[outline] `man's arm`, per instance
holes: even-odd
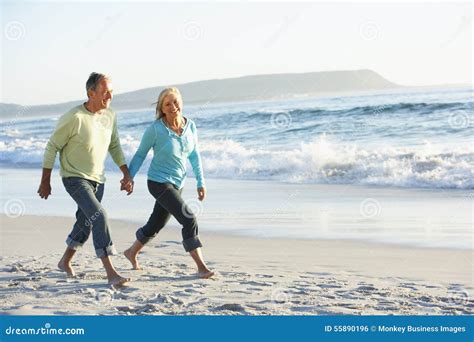
[[[130,195],[133,191],[133,180],[131,176],[122,150],[118,131],[117,122],[115,116],[114,120],[112,132],[111,141],[109,145],[109,152],[112,157],[114,161],[119,167],[123,174],[122,180],[120,181],[121,185],[120,190],[124,190],[127,191],[127,195]]]
[[[109,152],[116,165],[120,167],[123,173],[125,171],[121,168],[124,166],[126,167],[126,160],[122,150],[119,136],[116,118],[115,116],[112,131],[111,140],[108,149]],[[127,166],[126,171],[128,174],[128,168]]]
[[[75,116],[67,115],[63,115],[59,120],[56,128],[49,140],[45,149],[43,161],[42,178],[37,192],[41,198],[46,199],[51,195],[51,175],[54,165],[57,153],[65,146],[75,131],[77,124]]]

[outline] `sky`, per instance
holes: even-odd
[[[472,7],[470,3],[404,3],[280,2],[192,2],[78,2],[8,1],[0,0],[2,34],[1,43],[1,75],[0,102],[27,105],[55,103],[85,98],[85,81],[92,70],[111,75],[115,94],[161,85],[172,85],[200,80],[235,77],[258,74],[289,73],[340,70],[371,69],[394,83],[405,85],[472,84]]]

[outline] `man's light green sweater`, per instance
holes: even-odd
[[[126,161],[122,151],[119,138],[115,112],[111,109],[106,109],[98,113],[89,112],[84,105],[79,105],[63,115],[59,120],[58,124],[47,145],[45,151],[43,163],[43,167],[52,169],[54,165],[58,151],[60,155],[60,175],[63,177],[80,177],[101,183],[105,182],[104,171],[104,162],[109,151],[115,163],[119,166],[126,164]]]

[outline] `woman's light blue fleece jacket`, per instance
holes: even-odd
[[[138,149],[130,163],[129,169],[132,179],[136,175],[151,148],[153,148],[153,158],[148,171],[148,179],[156,182],[173,184],[179,189],[183,187],[186,176],[186,162],[189,158],[196,179],[198,188],[205,186],[201,159],[198,147],[197,129],[194,122],[186,117],[186,122],[183,129],[183,133],[179,136],[164,124],[163,119],[159,119],[153,122],[146,130],[142,138]]]

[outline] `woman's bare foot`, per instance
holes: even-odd
[[[117,274],[111,278],[108,279],[108,284],[115,288],[118,288],[124,286],[126,283],[131,281],[131,279],[129,278],[125,278]]]
[[[213,277],[216,273],[210,270],[209,270],[203,259],[202,252],[200,247],[197,248],[189,252],[191,256],[195,262],[198,268],[198,276],[203,279],[207,279]]]
[[[65,272],[66,272],[67,276],[68,277],[72,278],[76,276],[75,272],[70,263],[67,263],[62,260],[64,259],[61,259],[57,265],[59,269]]]
[[[133,254],[130,248],[124,251],[124,253],[125,257],[130,261],[134,270],[142,270],[142,269],[137,259],[137,255],[135,254],[134,256]]]
[[[215,272],[210,270],[206,268],[207,269],[204,269],[198,270],[198,274],[199,278],[204,279],[208,279],[214,276],[215,274]]]

